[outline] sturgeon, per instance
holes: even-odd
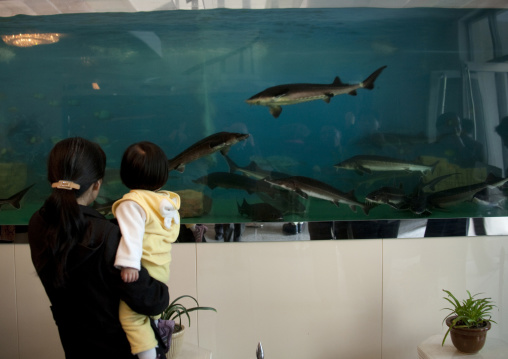
[[[280,179],[267,179],[263,180],[273,185],[294,192],[303,198],[313,197],[329,201],[333,203],[337,206],[341,203],[347,204],[356,213],[356,206],[360,207],[367,216],[370,209],[366,204],[359,202],[356,198],[353,190],[347,193],[345,193],[323,182],[308,177],[300,176],[294,176]]]
[[[430,171],[433,172],[439,161],[437,161],[431,165],[426,165],[408,161],[401,160],[389,157],[372,155],[358,155],[334,165],[334,167],[343,169],[354,170],[360,174],[366,173],[370,174],[374,171],[395,171],[416,172],[420,172],[423,174]]]
[[[405,208],[409,200],[402,187],[400,184],[400,187],[393,187],[385,186],[371,192],[367,195],[365,199],[368,204],[386,204],[394,208],[399,210]]]
[[[248,166],[241,167],[237,164],[229,157],[226,155],[224,155],[229,167],[230,173],[239,172],[246,176],[256,179],[260,180],[266,178],[282,178],[287,177],[290,175],[279,172],[266,170],[260,167],[255,161],[251,161]]]
[[[453,206],[465,201],[472,201],[476,194],[486,188],[495,188],[503,186],[508,180],[508,178],[499,178],[490,173],[489,174],[485,181],[475,184],[457,187],[444,190],[430,194],[427,198],[427,202],[435,208],[441,209]]]
[[[246,102],[251,105],[259,105],[269,107],[270,112],[274,118],[278,118],[282,110],[282,105],[290,105],[317,100],[323,100],[328,104],[332,97],[345,94],[353,95],[357,95],[357,90],[362,88],[370,90],[374,88],[374,82],[380,74],[387,66],[382,66],[371,74],[369,77],[362,82],[355,84],[344,84],[337,75],[331,84],[317,84],[307,83],[285,84],[268,88],[247,99]]]
[[[176,170],[180,172],[184,172],[185,166],[188,163],[205,156],[219,151],[225,156],[229,151],[231,146],[249,137],[249,134],[222,132],[218,132],[207,137],[195,143],[173,158],[168,160],[169,171]]]
[[[243,190],[250,194],[262,192],[273,198],[276,191],[267,184],[266,182],[258,180],[238,174],[226,172],[213,172],[191,181],[197,184],[202,184],[207,186],[212,190],[218,187],[228,189],[232,189]]]

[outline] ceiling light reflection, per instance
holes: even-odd
[[[62,34],[56,33],[35,33],[31,34],[27,34],[7,35],[2,35],[2,40],[7,44],[12,46],[23,47],[29,47],[39,45],[50,44],[58,42]]]

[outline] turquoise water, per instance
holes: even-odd
[[[25,224],[50,191],[45,176],[45,162],[48,152],[57,140],[71,136],[82,136],[99,142],[108,154],[108,168],[102,200],[118,198],[126,191],[117,174],[123,150],[133,142],[147,140],[160,144],[170,159],[202,138],[220,131],[250,133],[250,138],[231,147],[228,156],[242,168],[254,160],[263,169],[320,180],[344,192],[355,191],[356,198],[363,203],[367,194],[383,186],[402,187],[409,196],[419,184],[421,174],[405,172],[365,174],[334,168],[335,164],[357,155],[383,155],[414,162],[434,163],[436,159],[451,157],[449,148],[439,149],[434,144],[429,103],[433,102],[431,80],[433,73],[444,71],[460,72],[462,68],[458,39],[458,21],[471,11],[461,9],[394,9],[352,8],[346,9],[224,10],[89,14],[1,18],[0,26],[1,35],[25,33],[61,33],[60,40],[53,44],[22,48],[0,43],[0,162],[26,164],[26,171],[15,180],[3,168],[0,198],[6,198],[32,184],[36,184],[24,197],[20,211],[7,204],[1,207],[0,224]],[[227,172],[229,167],[220,152],[188,163],[183,174],[172,170],[166,189],[175,190],[192,189],[203,192],[213,200],[211,212],[200,218],[187,218],[186,222],[249,222],[249,218],[240,216],[235,201],[262,202],[257,194],[235,189],[206,187],[193,181],[214,172]],[[374,90],[358,89],[356,96],[337,95],[327,103],[320,100],[284,106],[279,118],[273,118],[266,106],[248,105],[245,100],[267,88],[282,84],[306,83],[331,84],[337,75],[344,83],[358,84],[381,66],[387,66],[376,80]],[[377,206],[366,216],[360,209],[355,213],[345,203],[338,206],[321,199],[296,198],[305,213],[286,208],[284,220],[303,220],[413,218],[421,216],[409,210],[398,210],[386,205]],[[453,164],[441,159],[438,172],[426,175],[427,180],[449,173],[462,172],[441,182],[441,189],[482,182],[489,169],[470,161]],[[447,210],[433,209],[430,217],[507,216],[505,207],[488,207],[468,202]],[[457,89],[448,98],[444,110],[462,114],[463,102],[460,80],[449,81],[449,89]],[[493,132],[493,127],[483,124],[479,133]]]

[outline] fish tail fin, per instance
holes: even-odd
[[[237,202],[238,211],[241,215],[245,214],[246,206],[248,205],[244,197],[241,207]]]
[[[33,184],[28,187],[18,192],[12,196],[7,199],[8,203],[12,205],[14,208],[19,209],[21,208],[20,202],[29,189],[33,187],[36,184]]]
[[[382,66],[371,74],[368,78],[361,83],[361,87],[365,88],[370,90],[374,88],[374,82],[380,74],[387,66]]]
[[[223,155],[223,156],[226,160],[229,167],[229,171],[230,173],[234,173],[237,169],[238,167],[236,163],[230,158],[226,155]]]
[[[431,171],[431,174],[433,174],[435,170],[435,169],[439,163],[440,161],[438,160],[430,166],[432,167]]]

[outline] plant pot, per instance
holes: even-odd
[[[179,327],[181,327],[179,331],[173,333],[171,337],[171,345],[167,354],[166,353],[166,358],[169,359],[173,359],[177,357],[183,345],[185,331],[185,327],[183,325],[179,326],[180,325],[175,324],[175,330]]]
[[[449,328],[450,326],[450,334],[453,344],[459,351],[470,354],[476,353],[482,349],[485,343],[487,332],[491,327],[490,321],[486,321],[487,325],[481,328],[451,328],[452,322],[457,316],[454,316],[447,318],[446,323]]]

